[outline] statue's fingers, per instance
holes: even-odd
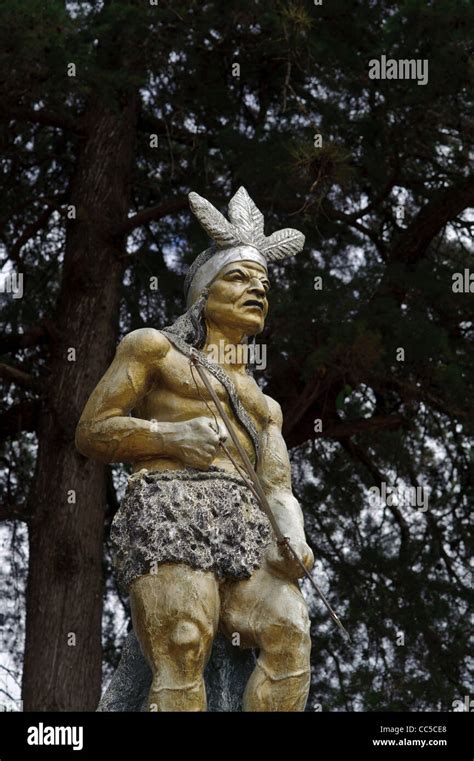
[[[226,427],[222,424],[220,422],[219,427],[219,440],[224,442],[226,441],[228,436]]]

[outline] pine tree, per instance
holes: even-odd
[[[268,347],[269,366],[260,379],[265,391],[282,403],[295,478],[319,572],[355,643],[346,646],[314,605],[314,681],[310,707],[319,702],[324,710],[449,710],[454,699],[468,693],[466,668],[468,580],[466,537],[473,468],[469,445],[473,424],[472,310],[468,291],[453,291],[453,275],[469,270],[474,178],[469,162],[473,137],[472,87],[469,51],[474,12],[466,0],[354,2],[352,17],[341,0],[319,6],[301,2],[228,2],[224,5],[159,1],[159,6],[130,0],[84,3],[5,0],[0,6],[2,233],[4,275],[23,275],[23,298],[4,289],[0,343],[3,398],[1,417],[3,494],[0,519],[28,524],[29,552],[23,692],[25,710],[95,710],[101,687],[101,621],[104,579],[110,589],[110,565],[103,562],[104,535],[117,504],[111,469],[83,458],[74,448],[74,431],[85,401],[110,362],[119,336],[142,325],[162,327],[183,311],[182,273],[206,242],[188,212],[186,193],[195,189],[219,206],[243,183],[268,219],[268,230],[290,225],[306,232],[306,251],[293,262],[273,268],[270,315],[262,340]],[[427,85],[404,79],[371,80],[369,62],[382,56],[429,61]],[[429,497],[427,511],[401,504],[369,505],[369,488],[398,483],[404,488],[424,486]]]

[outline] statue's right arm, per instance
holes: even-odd
[[[160,369],[160,365],[171,347],[167,338],[156,329],[146,328],[134,331],[125,336],[119,345],[112,363],[92,393],[85,407],[76,430],[75,442],[78,449],[85,456],[107,462],[130,462],[148,456],[166,456],[172,453],[176,423],[159,423],[129,416],[129,413],[148,392]]]

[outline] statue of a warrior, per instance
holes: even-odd
[[[289,456],[281,433],[282,417],[279,403],[264,394],[249,371],[243,353],[226,349],[246,345],[248,338],[262,332],[268,308],[269,263],[297,254],[303,247],[304,235],[289,228],[265,237],[263,216],[242,186],[229,202],[228,219],[197,193],[189,194],[191,209],[212,240],[212,245],[195,259],[184,282],[188,310],[171,326],[162,329],[146,328],[130,332],[119,344],[113,362],[89,398],[77,428],[76,445],[83,455],[103,461],[132,463],[133,471],[111,529],[114,564],[121,589],[129,595],[134,630],[153,676],[149,697],[149,711],[202,711],[207,708],[203,673],[217,631],[242,648],[256,648],[259,656],[244,693],[244,711],[304,711],[310,682],[310,643],[308,610],[297,581],[305,573],[294,557],[280,549],[271,526],[245,476],[242,448],[253,466],[279,529],[308,570],[313,566],[313,554],[306,542],[302,512],[292,492]],[[227,413],[237,439],[230,437],[219,408]],[[209,381],[204,384],[196,363]]]

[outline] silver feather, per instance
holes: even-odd
[[[237,246],[243,242],[237,227],[230,223],[212,204],[195,192],[191,192],[188,196],[191,209],[204,229],[219,248],[227,248],[231,246]]]
[[[304,248],[305,236],[297,230],[291,228],[287,228],[277,231],[267,238],[264,234],[264,219],[263,215],[242,185],[230,200],[228,210],[230,221],[209,202],[198,194],[192,191],[188,196],[191,209],[204,229],[219,248],[228,248],[245,244],[253,246],[259,250],[268,261],[277,261],[297,254]]]
[[[231,221],[238,230],[244,242],[259,248],[264,239],[264,218],[262,213],[253,201],[245,188],[241,186],[230,200],[228,207],[228,214]]]
[[[274,233],[270,236],[265,238],[259,249],[269,262],[283,259],[289,256],[293,256],[300,252],[304,247],[305,237],[302,233],[295,229],[289,228],[285,228]]]

